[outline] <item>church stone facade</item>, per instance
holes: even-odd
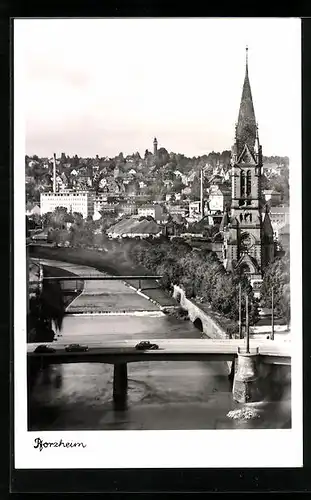
[[[223,234],[223,264],[227,270],[238,269],[249,276],[251,283],[259,285],[262,279],[262,275],[265,268],[274,258],[273,230],[269,216],[268,209],[264,207],[261,184],[262,172],[262,148],[259,141],[258,130],[255,115],[248,72],[248,62],[246,54],[246,70],[235,136],[235,141],[232,151],[232,165],[231,176],[232,182],[231,205],[230,211],[226,211],[221,222],[221,230]]]

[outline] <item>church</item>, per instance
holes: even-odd
[[[231,208],[224,213],[220,228],[223,235],[223,263],[226,270],[237,270],[249,276],[252,285],[256,288],[260,286],[265,268],[274,259],[274,252],[273,231],[268,211],[263,199],[261,182],[262,178],[262,149],[259,139],[257,122],[256,122],[248,71],[248,51],[246,47],[246,68],[237,124],[235,131],[235,142],[232,148],[231,171]]]

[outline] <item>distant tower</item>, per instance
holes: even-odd
[[[157,154],[157,152],[158,142],[156,138],[155,137],[153,142],[154,150],[154,156],[158,155]]]
[[[262,174],[262,149],[259,141],[248,71],[248,50],[246,47],[246,61],[245,76],[235,134],[235,143],[232,149],[232,199],[230,217],[226,212],[221,226],[224,230],[224,237],[223,258],[226,269],[230,270],[238,268],[250,276],[251,281],[261,280],[264,269],[274,257],[273,232],[268,212],[263,213],[263,208],[261,184]]]

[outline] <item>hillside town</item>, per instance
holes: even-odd
[[[158,148],[158,143],[155,137],[152,154],[147,148],[143,159],[138,152],[125,156],[121,152],[116,158],[87,158],[69,157],[64,153],[54,158],[25,157],[27,198],[26,211],[31,229],[37,229],[37,238],[52,237],[51,228],[45,222],[50,214],[61,207],[67,212],[66,221],[68,228],[74,221],[74,214],[81,214],[84,219],[92,223],[93,232],[103,229],[110,238],[143,238],[160,235],[188,237],[192,234],[196,237],[215,239],[224,213],[231,208],[231,151],[219,153],[212,152],[201,157],[188,158],[181,154],[170,153],[163,147]],[[263,157],[262,190],[264,201],[269,210],[275,242],[283,248],[288,246],[289,226],[289,190],[288,157]],[[61,237],[58,245],[69,245],[69,240],[63,241]],[[42,227],[43,232],[38,231]]]

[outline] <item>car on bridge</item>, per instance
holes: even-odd
[[[68,352],[84,352],[88,351],[88,347],[87,345],[75,344],[70,344],[65,347],[65,350]]]
[[[149,341],[140,341],[135,347],[136,350],[155,350],[159,349],[159,347],[158,345],[154,343],[150,343]]]

